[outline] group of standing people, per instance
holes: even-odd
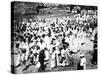
[[[95,37],[94,37],[97,33],[97,15],[96,10],[94,11],[93,9],[91,13],[87,11],[86,9],[84,13],[83,11],[81,12],[76,14],[72,14],[72,16],[61,16],[49,18],[45,18],[41,20],[37,20],[33,21],[31,18],[28,20],[14,21],[14,35],[12,43],[13,45],[12,50],[13,48],[13,53],[15,54],[15,58],[17,54],[17,57],[14,62],[16,63],[15,66],[20,66],[24,65],[27,66],[31,64],[32,65],[34,65],[39,68],[39,71],[45,71],[45,69],[49,67],[49,70],[53,69],[54,67],[61,66],[70,66],[74,65],[74,60],[72,55],[73,53],[77,53],[82,50],[93,50],[93,45],[94,45],[93,41],[95,40]],[[86,59],[84,54],[81,54],[80,57],[80,64],[78,65],[78,69],[86,69]],[[86,47],[86,49],[83,48]]]

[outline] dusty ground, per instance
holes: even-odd
[[[73,66],[65,66],[65,67],[59,66],[52,69],[51,70],[48,70],[46,69],[46,71],[45,72],[52,72],[52,71],[71,71],[71,70],[77,70],[78,59],[79,60],[78,54],[73,54],[73,58],[74,58],[74,65]],[[34,65],[31,65],[27,67],[27,69],[25,69],[25,66],[20,66],[16,68],[16,71],[17,73],[33,73],[33,72],[38,72],[38,68],[35,67]],[[84,52],[87,52],[86,58],[87,58],[87,66],[86,66],[86,69],[96,69],[97,68],[97,65],[94,65],[91,63],[91,58],[93,57],[87,51],[84,51]],[[25,69],[25,70],[24,70]]]

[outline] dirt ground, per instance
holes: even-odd
[[[68,71],[77,70],[77,65],[79,61],[78,62],[79,59],[78,54],[73,54],[74,64],[73,66],[59,66],[52,68],[54,69],[48,70],[46,67],[45,72],[49,72],[62,71]],[[27,67],[23,66],[20,66],[16,68],[16,72],[19,73],[35,73],[33,72],[37,73],[39,68],[35,68],[37,67],[35,65],[31,65],[26,68],[28,69],[24,69]],[[86,57],[87,61],[86,70],[93,69],[97,69],[97,65],[92,64],[91,61],[92,56],[91,56],[89,52],[85,51],[84,52],[86,53]],[[28,63],[29,63],[29,62],[28,61]]]

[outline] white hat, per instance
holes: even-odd
[[[80,54],[80,58],[81,57],[85,56],[85,54]]]

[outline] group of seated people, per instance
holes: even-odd
[[[56,16],[49,18],[45,18],[41,20],[34,20],[30,18],[30,19],[23,21],[24,20],[18,21],[14,20],[14,31],[13,35],[14,35],[13,39],[11,43],[12,43],[12,52],[13,52],[15,57],[17,57],[14,60],[15,64],[12,65],[19,66],[19,65],[21,66],[25,65],[26,66],[30,65],[34,65],[40,69],[38,70],[45,70],[45,68],[53,69],[54,67],[61,66],[71,66],[75,63],[74,62],[72,54],[78,52],[85,49],[83,48],[86,47],[87,50],[93,50],[93,45],[94,45],[93,41],[95,40],[95,36],[97,33],[97,15],[95,11],[90,14],[89,12],[83,12],[76,14],[72,14],[72,16],[62,16],[54,17]],[[85,45],[85,44],[88,44],[89,42],[89,45]],[[85,46],[83,47],[82,47],[84,44]],[[86,9],[85,11],[87,11]]]

